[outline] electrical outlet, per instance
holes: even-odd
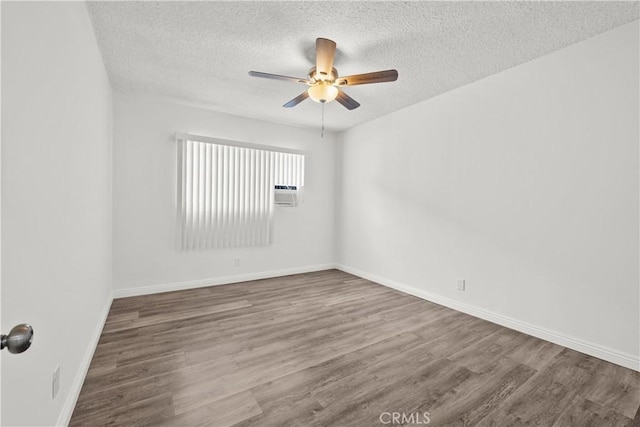
[[[61,367],[57,366],[53,373],[52,382],[52,399],[55,399],[59,391],[60,383],[60,368]]]
[[[465,280],[460,278],[458,279],[457,280],[457,289],[463,291],[465,290]]]
[[[240,258],[235,258],[234,263],[235,266],[240,266]]]

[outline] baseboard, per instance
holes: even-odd
[[[318,271],[336,268],[335,264],[334,263],[324,264],[284,269],[253,273],[190,281],[161,284],[114,290],[114,298],[121,298],[166,292],[204,287],[222,285],[270,278]]]
[[[335,268],[397,290],[453,309],[509,328],[595,357],[640,372],[640,359],[636,356],[573,337],[506,316],[417,288],[345,265],[329,263],[325,264],[237,275],[215,278],[138,287],[118,290],[114,291],[114,298],[119,298],[219,285],[229,284],[296,274],[325,270]]]
[[[426,291],[345,265],[337,264],[335,268],[397,290],[426,300],[506,327],[580,352],[640,372],[640,358],[630,354],[622,352],[576,338],[487,310],[483,309]]]
[[[70,421],[85,379],[107,318],[113,299],[114,298],[110,295],[99,317],[99,320],[95,328],[74,379],[58,419],[56,426],[68,426]]]

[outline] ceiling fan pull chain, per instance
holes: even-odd
[[[324,136],[324,112],[325,102],[323,102],[321,103],[322,107],[322,119],[321,134],[321,138],[325,137]]]

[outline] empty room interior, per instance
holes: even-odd
[[[493,2],[277,1],[104,1],[0,2],[1,19],[0,425],[5,426],[500,426],[640,426],[640,30],[638,1],[497,1]]]

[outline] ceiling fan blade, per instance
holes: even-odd
[[[331,40],[323,38],[316,38],[316,72],[320,74],[325,75],[330,77],[331,75],[334,60],[336,48],[336,43]]]
[[[301,94],[295,98],[283,105],[283,107],[288,108],[294,107],[295,106],[309,97],[308,91],[306,91]]]
[[[273,74],[254,71],[249,71],[249,75],[255,77],[271,79],[275,80],[290,81],[296,83],[300,83],[309,84],[310,82],[306,79],[299,78],[280,75]]]
[[[342,105],[349,110],[352,110],[359,107],[361,105],[343,91],[339,90],[336,100],[337,101]]]
[[[343,77],[338,78],[335,84],[339,86],[349,86],[365,84],[378,83],[396,81],[398,77],[398,73],[397,70],[385,70],[383,71],[373,72],[369,73],[354,75]]]

